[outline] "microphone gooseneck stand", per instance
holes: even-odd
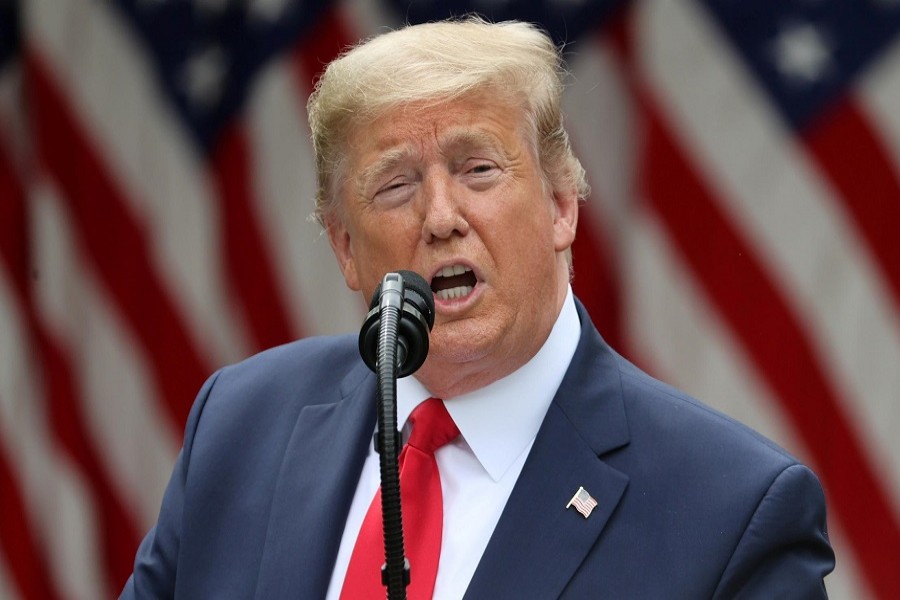
[[[396,393],[397,359],[397,335],[402,307],[403,281],[390,281],[386,279],[382,288],[379,332],[378,355],[376,364],[378,383],[378,422],[377,437],[382,487],[382,510],[386,561],[382,571],[382,583],[387,586],[388,600],[406,600],[406,587],[410,582],[409,566],[404,550],[398,459],[400,440],[397,421]]]
[[[396,399],[396,379],[413,373],[423,364],[428,352],[428,333],[434,323],[434,302],[431,290],[423,278],[410,270],[387,274],[373,296],[359,339],[360,353],[366,363],[377,375],[377,401],[378,425],[375,438],[375,447],[379,454],[383,524],[386,558],[381,574],[389,600],[406,600],[406,587],[410,581],[410,566],[404,551],[398,457],[400,446],[400,433],[398,429]]]

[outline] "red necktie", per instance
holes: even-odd
[[[410,585],[406,588],[409,600],[418,600],[432,598],[441,547],[443,512],[441,484],[434,451],[458,437],[459,431],[440,399],[430,398],[418,406],[408,418],[413,427],[411,434],[399,457],[402,510],[405,552],[410,564]],[[385,560],[382,521],[381,493],[379,488],[363,522],[348,567],[340,598],[344,600],[356,600],[386,598],[386,589],[381,582],[381,568]]]

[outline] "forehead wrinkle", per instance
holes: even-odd
[[[439,146],[444,155],[460,150],[491,150],[503,152],[505,154],[502,142],[498,137],[486,131],[475,129],[463,129],[461,130],[451,131],[441,136],[439,142]]]

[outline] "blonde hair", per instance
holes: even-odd
[[[377,36],[350,49],[328,65],[308,100],[308,111],[316,162],[317,184],[315,217],[321,225],[336,208],[344,145],[351,128],[364,126],[392,109],[413,103],[440,104],[488,90],[519,103],[534,133],[535,153],[541,167],[544,180],[553,190],[576,187],[579,199],[586,197],[589,191],[583,168],[571,149],[560,106],[564,74],[560,53],[549,37],[533,25],[515,21],[492,24],[475,16],[460,20],[450,20],[410,26]]]

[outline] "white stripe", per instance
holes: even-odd
[[[7,600],[21,600],[21,597],[15,587],[14,587],[11,575],[7,573],[6,566],[2,560],[0,560],[0,598]]]
[[[834,518],[829,518],[828,535],[836,557],[835,571],[824,579],[829,597],[834,599],[871,600],[877,600],[875,596],[867,586],[866,581],[862,574],[857,556],[853,552],[848,539],[840,525]]]
[[[67,592],[71,598],[90,599],[110,596],[99,568],[98,531],[88,493],[66,455],[60,454],[48,421],[42,381],[32,361],[35,351],[24,327],[24,320],[12,284],[6,281],[6,270],[0,266],[0,313],[3,325],[0,329],[0,412],[0,441],[22,492],[23,500],[32,520],[32,529],[39,543],[43,543],[48,552],[48,566],[58,588]]]
[[[280,279],[285,282],[293,318],[310,334],[346,332],[358,330],[362,322],[364,305],[358,296],[348,291],[327,238],[319,225],[308,220],[314,209],[315,185],[314,163],[305,114],[306,90],[300,90],[290,64],[284,60],[274,62],[261,76],[248,111],[248,131],[253,151],[260,216],[268,235]]]
[[[884,288],[855,231],[844,218],[832,190],[824,186],[815,171],[760,91],[750,84],[742,62],[728,52],[728,43],[720,39],[700,8],[690,3],[651,3],[641,14],[641,38],[645,40],[644,67],[683,143],[696,155],[724,208],[748,236],[777,285],[785,294],[809,336],[839,397],[849,400],[845,409],[892,496],[895,509],[900,513],[900,438],[895,433],[900,420],[895,400],[900,384],[900,330]]]
[[[878,134],[890,153],[888,157],[894,164],[896,177],[900,177],[900,112],[897,108],[900,101],[900,39],[899,37],[870,72],[862,78],[857,87],[857,95],[861,107],[868,113],[872,123],[878,125],[872,129]]]
[[[176,430],[170,426],[147,369],[146,358],[118,318],[116,310],[100,292],[92,272],[84,265],[84,259],[69,227],[70,220],[54,190],[47,186],[34,193],[34,225],[35,265],[40,275],[36,291],[36,301],[41,315],[70,357],[75,371],[88,432],[119,496],[130,513],[138,518],[137,528],[148,529],[155,522],[163,492],[180,445]]]
[[[2,258],[0,258],[0,324],[0,356],[5,357],[0,362],[0,452],[8,462],[14,478],[24,467],[18,459],[22,452],[14,452],[13,445],[18,443],[14,418],[23,408],[23,402],[33,402],[23,397],[19,390],[30,389],[30,382],[26,379],[30,373],[29,356],[29,345],[22,330],[22,321],[16,308],[12,283],[5,280],[7,275]],[[0,549],[0,598],[12,600],[20,599],[18,591],[4,561],[4,551]],[[29,525],[28,529],[33,530],[33,526]]]
[[[157,84],[157,73],[128,25],[108,4],[85,0],[35,0],[28,4],[28,29],[33,44],[49,64],[56,82],[60,85],[125,196],[132,211],[149,234],[151,257],[195,342],[216,365],[237,360],[251,348],[228,293],[223,269],[220,215],[215,194],[202,159]]]
[[[341,0],[338,4],[338,10],[341,20],[345,23],[352,37],[349,41],[354,44],[358,39],[366,39],[385,32],[402,27],[404,23],[398,16],[398,11],[384,9],[386,3],[367,0]]]
[[[93,600],[97,598],[113,597],[113,590],[108,590],[107,577],[101,571],[99,525],[96,511],[102,509],[88,502],[89,490],[68,459],[62,458],[55,468],[47,491],[50,495],[42,509],[45,519],[43,535],[50,549],[50,562],[54,566],[62,593],[75,600]]]
[[[567,118],[566,122],[573,146],[587,173],[593,195],[582,209],[580,217],[591,219],[614,249],[620,248],[631,216],[639,133],[636,127],[633,101],[624,82],[614,51],[596,37],[581,43],[571,64],[572,79],[563,97],[563,108]],[[576,277],[580,270],[575,264]]]

